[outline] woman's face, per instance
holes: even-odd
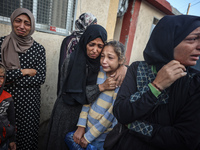
[[[87,50],[87,54],[89,58],[96,59],[100,54],[103,48],[104,44],[102,40],[100,39],[102,38],[98,38],[94,39],[94,40],[89,42],[86,47]]]
[[[199,59],[200,53],[200,27],[198,27],[192,32],[180,43],[175,47],[174,52],[174,59],[178,61],[185,66],[192,66],[196,65],[196,61]]]
[[[30,32],[31,28],[31,22],[28,16],[23,14],[18,16],[14,19],[13,24],[13,26],[15,34],[19,36],[23,37],[27,36]]]

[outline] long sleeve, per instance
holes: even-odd
[[[143,142],[156,149],[176,150],[178,149],[187,150],[191,149],[192,150],[196,149],[200,140],[200,100],[199,102],[200,94],[200,80],[198,76],[194,77],[189,85],[190,89],[188,92],[186,100],[184,102],[182,98],[176,99],[172,99],[170,96],[169,102],[159,105],[156,96],[149,89],[144,93],[139,95],[137,101],[131,101],[131,97],[138,92],[136,89],[136,75],[137,67],[132,65],[130,69],[130,67],[118,94],[114,107],[114,114],[120,123],[128,124],[130,137],[131,135],[134,141],[135,137],[136,138]],[[155,107],[157,105],[156,111],[151,114]]]
[[[90,105],[83,105],[81,112],[79,116],[79,120],[78,121],[77,126],[86,127],[87,121],[87,119],[88,113],[90,109]]]
[[[113,122],[115,119],[114,115],[113,114],[113,107],[116,97],[117,93],[114,93],[113,98],[112,106],[111,104],[110,106],[101,118],[102,119],[100,119],[95,123],[97,124],[93,124],[89,130],[84,134],[85,139],[89,142],[91,143],[94,140],[107,130],[108,128],[112,126]],[[91,110],[91,114],[92,112],[94,117],[94,115],[99,116],[101,115],[99,114],[100,115],[96,114],[99,112],[94,112],[97,110]],[[97,101],[97,105],[104,105],[99,103],[102,103],[100,102],[101,100],[98,102],[99,98]],[[89,117],[91,117],[90,115]]]
[[[148,83],[146,87],[146,92],[142,94],[142,93],[137,90],[137,83],[136,81],[138,61],[130,65],[127,71],[127,73],[118,93],[116,101],[114,105],[114,107],[113,112],[118,121],[123,124],[128,124],[138,119],[144,119],[149,113],[153,111],[153,110],[156,106],[158,100],[156,96],[152,93],[148,85]],[[134,94],[137,96],[137,100],[133,101],[131,101],[132,98]]]
[[[20,70],[18,69],[11,70],[7,70],[7,78],[6,82],[8,83],[13,82],[17,85],[23,85],[24,87],[29,86],[39,86],[45,82],[46,72],[46,59],[45,50],[43,46],[35,44],[34,46],[37,46],[37,54],[35,54],[35,58],[32,58],[33,63],[32,68],[21,68],[24,69],[36,69],[37,72],[35,76],[23,76]],[[20,63],[25,63],[25,61],[24,61]]]
[[[89,104],[95,101],[98,97],[101,92],[99,90],[99,86],[97,85],[89,85],[87,86],[86,87],[86,94],[87,100]]]
[[[148,123],[147,121],[146,125],[148,125],[152,126],[152,135],[150,136],[146,136],[140,133],[133,131],[132,130],[132,134],[133,134],[142,140],[149,143],[150,144],[161,149],[171,149],[169,150],[175,149],[173,150],[182,149],[188,149],[186,150],[192,149],[196,149],[198,142],[199,144],[200,138],[200,108],[199,110],[200,104],[199,98],[200,96],[200,91],[197,92],[199,93],[192,93],[195,95],[190,95],[187,103],[181,111],[176,117],[175,121],[172,126],[167,125],[163,125],[152,123]]]

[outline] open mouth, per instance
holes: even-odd
[[[191,55],[191,58],[194,60],[199,60],[199,55]]]
[[[16,31],[20,34],[24,34],[26,32],[19,30]]]

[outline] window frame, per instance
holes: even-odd
[[[35,27],[37,31],[41,31],[42,32],[55,34],[60,35],[65,35],[65,36],[70,34],[72,30],[73,28],[74,30],[74,25],[76,14],[77,4],[78,0],[68,0],[68,5],[73,5],[70,7],[68,7],[66,17],[67,17],[66,21],[66,25],[65,28],[66,29],[53,26],[46,24],[43,24],[37,23],[37,8],[38,0],[33,0],[32,5],[32,12],[35,19]],[[7,24],[11,24],[10,17],[0,16],[0,23]],[[23,4],[23,0],[20,0],[20,6],[21,8]],[[50,13],[52,13],[52,8],[49,9]],[[49,22],[50,25],[50,21],[51,23],[51,18],[49,18],[48,22]],[[51,4],[53,1],[54,0],[51,0]]]

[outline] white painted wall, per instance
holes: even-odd
[[[135,34],[132,50],[129,64],[130,64],[135,61],[139,61],[144,60],[143,55],[143,51],[145,48],[149,38],[150,37],[150,33],[154,17],[158,19],[162,18],[165,14],[160,11],[148,3],[143,0],[141,4],[141,5],[138,18],[136,31]]]

